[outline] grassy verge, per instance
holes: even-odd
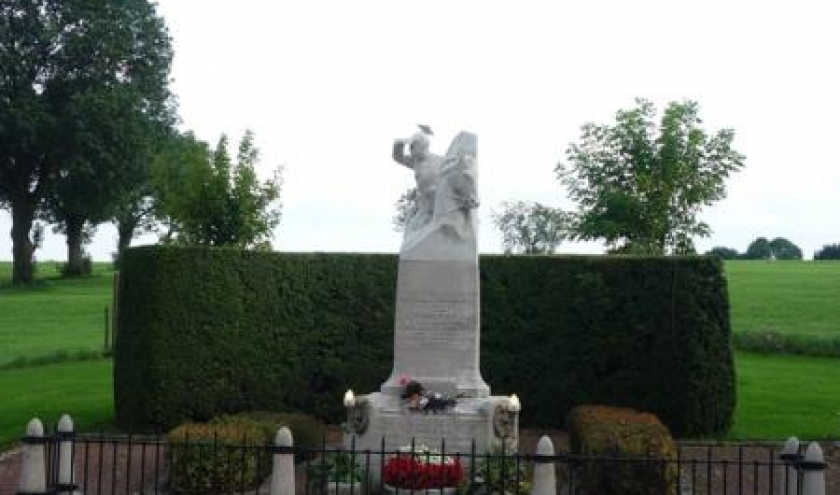
[[[31,368],[0,371],[0,449],[13,443],[24,434],[27,423],[34,417],[38,417],[47,425],[54,425],[63,413],[68,413],[73,418],[78,431],[89,431],[113,422],[113,407],[112,362],[108,360],[53,364]]]
[[[792,356],[775,356],[739,353],[736,356],[738,391],[735,425],[729,435],[730,439],[781,439],[793,436],[805,439],[840,439],[840,360],[833,358],[823,358]]]

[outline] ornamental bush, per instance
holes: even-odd
[[[266,253],[217,248],[147,246],[126,250],[121,270],[114,375],[116,417],[120,424],[131,429],[166,429],[186,421],[206,421],[218,415],[246,410],[300,410],[332,423],[345,420],[341,397],[348,388],[364,393],[377,390],[392,370],[394,311],[398,259],[395,255]],[[481,373],[497,395],[517,393],[522,400],[521,426],[561,428],[566,414],[575,404],[598,403],[631,407],[655,413],[676,435],[705,436],[722,434],[731,424],[735,400],[735,376],[730,340],[728,296],[720,260],[704,257],[541,256],[482,256],[481,261]]]
[[[175,428],[167,436],[168,493],[175,495],[200,495],[216,493],[237,493],[257,487],[268,476],[271,466],[271,455],[263,430],[257,422],[240,421],[235,424],[210,424],[188,423]]]
[[[579,480],[582,493],[604,495],[676,495],[678,491],[678,473],[676,464],[677,448],[668,430],[654,415],[629,409],[600,406],[578,406],[572,410],[568,417],[567,426],[572,453],[582,456]],[[589,462],[588,457],[596,457]]]

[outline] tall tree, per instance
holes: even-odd
[[[148,0],[18,0],[0,3],[0,174],[0,197],[12,209],[13,283],[21,284],[31,283],[33,244],[30,235],[35,215],[48,198],[52,217],[61,221],[67,232],[70,257],[74,258],[74,243],[81,240],[85,222],[99,213],[93,206],[109,203],[99,196],[121,190],[120,173],[110,174],[138,155],[136,137],[144,135],[143,126],[171,122],[172,111],[167,86],[171,54],[170,41],[162,20]]]
[[[750,243],[745,252],[743,257],[750,260],[763,259],[770,259],[772,256],[772,251],[768,239],[764,237],[759,237]]]
[[[556,248],[565,238],[568,225],[568,215],[563,211],[533,202],[517,201],[501,203],[501,210],[492,212],[492,221],[501,232],[503,239],[503,247],[506,253],[520,252],[524,254],[552,254]]]
[[[227,138],[223,135],[215,149],[210,151],[207,146],[189,134],[174,143],[156,166],[154,185],[157,213],[167,228],[162,241],[215,246],[234,245],[245,248],[257,248],[266,246],[280,218],[281,169],[277,168],[270,179],[261,182],[256,173],[259,156],[252,131],[247,131],[240,143],[236,161],[229,155]]]
[[[814,260],[840,260],[840,244],[827,244],[820,248],[814,255]]]
[[[724,180],[743,166],[744,157],[733,149],[734,132],[729,129],[720,130],[710,135],[700,127],[697,102],[670,102],[656,127],[656,109],[651,102],[638,98],[635,108],[617,111],[615,125],[584,124],[579,142],[571,144],[567,150],[568,164],[560,163],[555,169],[561,182],[578,206],[572,230],[574,239],[604,240],[612,251],[658,254],[695,252],[692,237],[709,235],[711,231],[707,224],[696,219],[701,208],[725,197]]]
[[[801,260],[803,256],[801,249],[791,241],[785,238],[778,237],[770,241],[769,245],[772,253],[772,257],[779,260]]]

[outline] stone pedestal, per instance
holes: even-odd
[[[397,397],[403,390],[406,379],[419,381],[428,390],[449,395],[476,398],[489,396],[489,388],[482,378],[479,369],[479,298],[477,261],[403,260],[399,263],[394,345],[394,365],[391,377],[381,386],[381,393]]]

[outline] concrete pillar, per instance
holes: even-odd
[[[779,495],[798,495],[799,477],[799,473],[797,467],[800,457],[799,451],[800,443],[796,437],[790,437],[785,443],[782,452],[779,456],[784,465],[784,470],[781,474],[779,482]]]
[[[42,423],[38,418],[34,418],[29,423],[27,427],[27,435],[22,439],[23,447],[21,471],[18,489],[18,494],[43,494],[47,493],[47,486],[44,429]]]
[[[803,495],[826,495],[826,489],[825,470],[827,469],[827,465],[824,460],[823,452],[820,446],[817,442],[812,442],[808,447],[801,465],[803,484]]]
[[[287,427],[283,427],[278,431],[275,441],[275,450],[273,456],[273,464],[271,481],[269,495],[295,495],[294,462],[293,440],[291,432]]]
[[[57,493],[74,493],[76,488],[75,484],[74,468],[73,464],[74,460],[73,452],[74,444],[74,428],[72,419],[69,415],[65,414],[59,420],[57,429],[59,438],[58,475],[58,482]]]
[[[553,457],[555,453],[554,445],[549,437],[545,435],[538,441],[535,463],[533,481],[532,495],[556,495],[556,478],[555,465]]]

